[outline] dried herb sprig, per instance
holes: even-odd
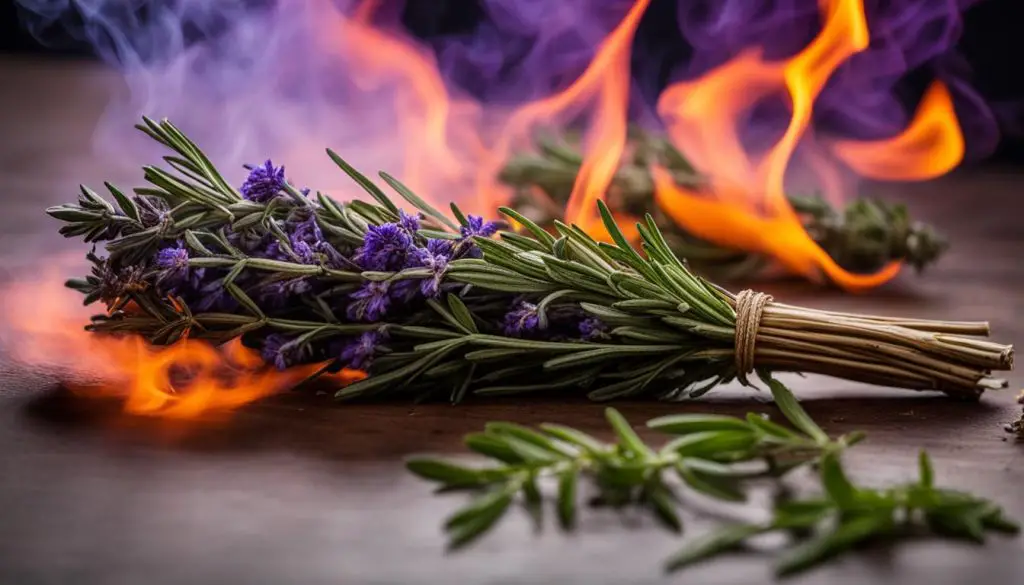
[[[608,408],[605,414],[617,440],[611,445],[579,430],[561,425],[543,424],[536,430],[510,423],[488,422],[484,431],[466,436],[467,447],[495,461],[490,466],[476,467],[424,455],[407,460],[408,469],[422,478],[439,483],[443,491],[470,490],[477,495],[448,518],[444,525],[451,547],[461,547],[488,533],[513,505],[517,495],[539,521],[543,504],[543,480],[557,484],[555,503],[561,527],[571,529],[577,516],[581,477],[596,495],[591,504],[646,507],[670,530],[681,533],[683,526],[678,510],[687,500],[679,497],[680,485],[724,502],[745,502],[753,479],[770,479],[782,487],[769,520],[752,523],[730,523],[691,541],[665,562],[666,571],[674,571],[742,547],[747,541],[773,531],[790,535],[793,544],[782,552],[775,570],[781,576],[799,573],[866,542],[929,534],[982,542],[986,531],[1017,533],[1020,527],[995,504],[978,496],[934,486],[930,459],[921,452],[919,481],[886,489],[865,488],[851,483],[841,464],[841,452],[864,437],[858,432],[832,440],[817,426],[783,385],[771,379],[771,390],[777,404],[793,430],[752,413],[745,418],[698,414],[669,415],[648,421],[648,428],[679,436],[657,449],[644,442],[616,409]],[[791,487],[782,483],[790,471],[811,464],[817,466],[820,492],[810,497],[793,497]]]
[[[855,273],[873,273],[892,261],[902,261],[920,271],[937,261],[948,248],[948,241],[930,226],[912,219],[904,205],[871,198],[858,198],[839,211],[818,195],[789,195],[789,202],[802,219],[809,234],[840,266]],[[678,185],[699,189],[704,178],[668,140],[634,127],[631,132],[629,153],[618,169],[606,198],[613,211],[636,218],[651,213],[670,247],[678,256],[687,258],[697,272],[717,280],[742,280],[763,277],[771,262],[768,258],[704,241],[688,233],[657,205],[650,165],[657,164],[671,173]],[[544,134],[536,139],[536,152],[514,156],[499,173],[499,179],[516,190],[511,206],[542,226],[552,230],[555,221],[561,218],[583,161],[574,135],[567,133],[559,137]]]
[[[750,290],[734,295],[697,276],[671,250],[651,215],[638,225],[640,248],[629,245],[604,203],[598,206],[613,242],[598,242],[578,227],[556,223],[554,236],[513,209],[503,209],[526,233],[499,232],[499,223],[464,214],[453,204],[450,219],[385,172],[380,175],[418,214],[405,213],[377,186],[331,151],[327,154],[375,200],[342,202],[292,186],[271,162],[253,168],[241,189],[231,187],[197,146],[169,122],[145,119],[140,129],[173,152],[164,159],[170,169],[144,167],[147,185],[130,197],[108,184],[113,204],[85,188],[79,203],[50,208],[47,213],[65,222],[64,235],[103,244],[107,255],[90,254],[94,273],[67,284],[85,294],[87,303],[102,301],[108,308],[88,326],[97,333],[136,333],[159,345],[187,336],[219,343],[237,337],[278,367],[320,362],[367,371],[368,377],[336,392],[338,400],[392,394],[421,398],[444,396],[455,402],[466,396],[583,390],[595,400],[652,395],[672,400],[699,396],[721,383],[788,371],[826,374],[874,384],[943,392],[968,399],[1006,384],[989,373],[1012,367],[1012,347],[974,338],[988,333],[988,324],[916,320],[837,313],[789,306]]]

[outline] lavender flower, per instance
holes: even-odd
[[[264,361],[273,365],[280,370],[283,370],[302,361],[308,353],[308,348],[300,346],[294,343],[295,340],[281,334],[274,333],[267,336],[264,340],[261,355]]]
[[[356,291],[349,295],[351,301],[346,310],[347,317],[353,321],[375,322],[381,319],[390,307],[389,282],[385,281],[367,281]]]
[[[418,215],[412,214],[414,215],[406,214],[403,210],[399,210],[399,226],[411,236],[414,236],[420,228],[420,220]]]
[[[342,350],[339,357],[346,367],[364,371],[370,367],[381,343],[387,340],[386,332],[379,330],[365,332],[355,339],[346,344]]]
[[[290,222],[289,226],[291,231],[290,238],[292,242],[298,241],[302,241],[312,246],[324,239],[322,231],[317,222],[315,214],[310,213],[308,217],[300,221]]]
[[[304,241],[300,240],[292,240],[291,245],[293,250],[300,263],[310,265],[318,263],[318,259],[312,247]]]
[[[489,237],[498,231],[499,227],[499,223],[494,221],[485,221],[482,217],[473,215],[467,215],[467,225],[461,226],[460,231],[463,237],[468,239],[474,236]]]
[[[593,317],[586,317],[579,322],[578,327],[579,332],[582,339],[590,341],[596,341],[608,338],[607,327],[600,319]]]
[[[364,270],[385,271],[399,270],[406,263],[407,255],[412,244],[412,237],[403,229],[394,223],[386,223],[378,226],[369,226],[365,235],[363,244],[357,251],[355,260]]]
[[[196,299],[187,303],[197,312],[215,311],[220,312],[230,312],[236,309],[238,305],[237,301],[230,295],[224,287],[223,278],[219,278],[202,285],[195,293]]]
[[[312,285],[308,277],[303,276],[289,279],[275,281],[261,286],[257,295],[257,300],[268,308],[275,309],[279,309],[285,307],[290,299],[308,292],[312,289]]]
[[[271,161],[267,160],[262,166],[252,167],[246,166],[251,172],[241,188],[241,193],[245,199],[261,203],[267,202],[275,197],[285,186],[284,167],[274,167]]]
[[[514,308],[505,315],[502,326],[502,330],[505,336],[520,338],[529,336],[535,333],[539,327],[539,318],[536,305],[525,301],[520,301],[513,305]]]
[[[148,285],[144,279],[144,272],[141,266],[132,265],[123,267],[114,266],[109,259],[100,259],[89,253],[90,259],[98,263],[102,267],[99,271],[100,282],[98,288],[98,294],[100,299],[109,305],[133,292],[140,292],[146,289]]]
[[[420,291],[426,298],[437,298],[440,292],[442,282],[454,249],[449,241],[440,239],[430,239],[425,248],[414,248],[409,256],[408,267],[424,267],[430,269],[431,276],[420,281]]]
[[[179,240],[176,245],[164,248],[157,253],[155,263],[160,270],[156,283],[165,288],[164,292],[171,294],[178,294],[185,287],[198,288],[201,284],[201,280],[204,274],[204,268],[190,268],[189,263],[189,251]]]

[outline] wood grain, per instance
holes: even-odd
[[[658,564],[681,543],[646,520],[587,511],[579,533],[567,537],[551,527],[536,535],[525,515],[515,515],[470,551],[445,556],[439,525],[460,498],[431,496],[430,486],[406,475],[399,462],[408,453],[458,451],[460,436],[495,418],[530,423],[556,420],[605,435],[601,406],[578,401],[476,402],[458,407],[399,403],[336,406],[323,400],[284,396],[247,408],[225,421],[174,422],[124,416],[114,404],[79,399],[59,389],[51,373],[29,369],[0,355],[0,584],[175,584],[186,583],[303,584],[536,583],[540,584],[755,583],[770,580],[768,560],[760,555],[739,555],[666,579]],[[1007,170],[971,169],[929,184],[875,187],[889,197],[907,201],[915,214],[948,230],[955,245],[940,265],[920,278],[910,274],[869,295],[849,296],[796,284],[771,286],[769,292],[788,303],[901,316],[991,321],[995,337],[1010,344],[1022,336],[1021,194],[1024,178]],[[41,212],[44,206],[73,199],[78,182],[100,185],[104,178],[135,185],[123,161],[111,161],[91,153],[91,133],[107,95],[110,76],[85,65],[0,61],[0,183],[3,187],[0,262],[4,279],[15,279],[65,246]],[[1021,412],[1012,399],[1023,378],[1011,372],[1011,391],[987,394],[980,403],[963,403],[937,396],[866,387],[819,377],[789,379],[812,415],[831,433],[862,429],[870,438],[853,452],[850,463],[859,479],[881,483],[912,477],[918,448],[932,452],[940,481],[998,499],[1015,515],[1024,518],[1024,447],[1008,439],[1001,426]],[[924,541],[855,555],[792,581],[798,584],[1024,582],[1024,539],[995,539],[985,548]],[[682,405],[627,403],[617,405],[635,423],[668,411],[772,412],[764,394],[730,387],[704,402]],[[690,535],[704,530],[708,517],[697,514],[685,518]]]

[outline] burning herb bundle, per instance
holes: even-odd
[[[976,398],[985,390],[1006,386],[989,373],[1012,367],[1012,347],[971,337],[988,333],[987,324],[917,320],[836,313],[788,306],[750,289],[734,295],[697,276],[673,253],[651,215],[636,226],[642,243],[639,250],[628,243],[605,205],[598,206],[613,243],[598,242],[578,227],[555,222],[555,236],[511,208],[502,212],[525,228],[525,233],[499,232],[499,223],[464,214],[453,204],[451,220],[389,175],[380,176],[419,213],[406,214],[371,181],[329,150],[330,157],[377,201],[340,203],[323,194],[294,188],[271,162],[253,168],[240,190],[229,185],[199,148],[170,123],[147,120],[138,128],[173,152],[164,159],[172,169],[144,168],[149,185],[128,196],[108,184],[116,206],[84,187],[78,203],[49,208],[48,214],[64,222],[63,235],[105,244],[107,256],[90,253],[94,273],[67,285],[86,294],[85,303],[104,302],[108,309],[87,327],[97,333],[140,335],[157,346],[189,337],[219,344],[238,337],[276,367],[324,363],[321,373],[347,368],[367,372],[367,377],[337,391],[337,399],[390,395],[430,398],[443,394],[456,403],[466,396],[582,390],[597,401],[644,394],[672,400],[699,396],[720,383],[783,372],[820,373],[864,382]]]
[[[971,494],[935,486],[930,457],[920,452],[918,481],[886,489],[869,488],[853,484],[840,464],[843,451],[864,438],[859,432],[832,439],[815,423],[783,385],[772,379],[768,384],[778,407],[792,428],[787,428],[753,412],[745,418],[700,414],[667,415],[647,422],[649,429],[675,437],[658,449],[644,442],[616,409],[606,409],[606,417],[616,436],[611,445],[577,429],[553,424],[542,424],[537,430],[509,423],[489,422],[483,431],[466,436],[466,447],[492,460],[488,466],[475,466],[424,456],[408,460],[407,469],[425,479],[439,483],[445,491],[458,490],[476,494],[470,502],[453,513],[445,523],[451,547],[462,547],[489,532],[511,507],[518,495],[536,521],[542,520],[543,482],[554,481],[558,522],[566,530],[574,527],[580,494],[587,490],[596,494],[591,503],[602,506],[645,508],[673,533],[684,531],[679,509],[687,502],[678,493],[696,492],[724,503],[745,503],[752,488],[767,481],[775,492],[775,504],[764,520],[726,523],[716,530],[692,540],[664,564],[670,572],[743,547],[749,541],[768,533],[781,533],[791,538],[775,567],[779,577],[802,572],[862,544],[928,534],[984,543],[987,532],[1017,533],[1020,527],[995,503]],[[814,464],[820,492],[810,496],[799,495],[788,480],[791,472]]]
[[[815,242],[841,267],[855,273],[874,273],[893,261],[906,263],[919,271],[938,260],[948,247],[948,241],[930,226],[912,220],[904,206],[867,198],[857,199],[840,212],[818,195],[802,196],[789,195],[788,201]],[[667,140],[638,129],[633,129],[629,155],[618,168],[606,197],[612,211],[626,217],[641,217],[647,213],[652,214],[671,250],[689,261],[696,271],[715,279],[744,280],[761,278],[772,265],[771,259],[750,250],[739,250],[700,239],[674,220],[657,202],[655,180],[651,172],[652,164],[664,169],[675,184],[700,191],[706,181],[681,152]],[[536,153],[513,157],[500,172],[499,179],[516,190],[512,206],[543,227],[551,230],[567,206],[583,161],[572,133],[560,137],[540,136],[536,142]]]

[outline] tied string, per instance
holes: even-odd
[[[748,289],[739,293],[736,298],[735,351],[735,364],[739,381],[744,384],[748,384],[746,375],[754,370],[755,344],[758,330],[764,309],[773,299],[770,295]]]

